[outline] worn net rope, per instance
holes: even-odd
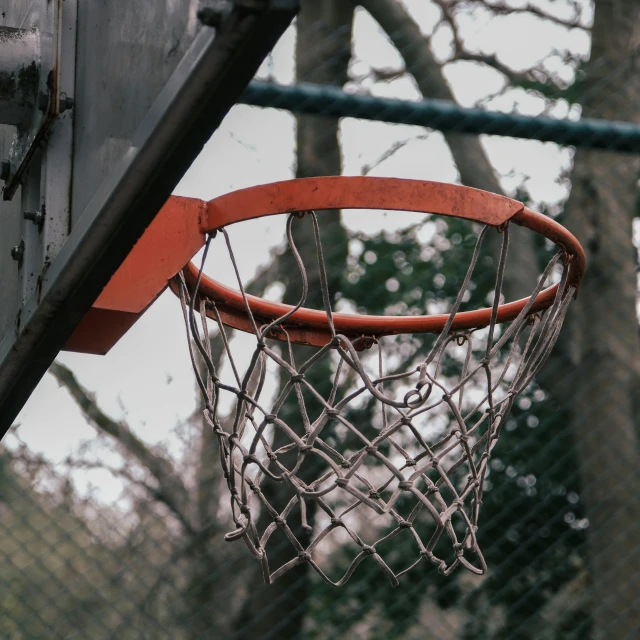
[[[490,324],[484,329],[452,333],[451,326],[471,283],[484,237],[497,229],[485,225],[479,233],[467,273],[445,325],[424,358],[403,371],[385,371],[385,341],[371,338],[372,348],[361,354],[350,338],[335,331],[316,213],[307,211],[313,225],[323,303],[333,340],[302,362],[297,362],[285,323],[295,310],[305,305],[309,289],[307,273],[292,236],[292,226],[300,214],[289,215],[286,238],[300,271],[302,296],[290,313],[264,325],[251,312],[227,232],[221,230],[253,329],[255,345],[248,368],[241,373],[235,361],[228,332],[216,314],[216,303],[198,296],[200,278],[212,237],[208,239],[195,288],[189,290],[182,275],[177,278],[194,371],[204,400],[204,415],[217,437],[222,468],[230,496],[230,512],[236,528],[225,537],[229,540],[243,539],[253,556],[261,562],[265,581],[270,583],[297,565],[308,562],[329,584],[340,585],[346,582],[363,560],[375,561],[395,586],[400,576],[423,563],[432,563],[446,576],[460,565],[481,576],[488,569],[476,538],[481,500],[490,457],[516,396],[527,388],[553,348],[575,289],[568,284],[568,262],[562,249],[551,258],[526,306],[513,321],[498,326],[496,320],[503,284],[509,237],[508,225],[498,230],[502,235]],[[305,378],[315,364],[329,357],[333,365],[333,384],[325,398]],[[216,318],[217,334],[231,369],[230,380],[222,380],[213,359],[207,310]],[[562,270],[554,303],[543,313],[531,314],[532,303],[552,274]],[[375,437],[366,436],[352,418],[365,398],[376,404]],[[290,548],[289,557],[275,568],[269,565],[270,543],[277,528]],[[339,546],[353,551],[345,571],[335,579],[329,557]],[[393,539],[400,535],[411,535],[415,555],[399,559],[393,553]],[[281,384],[275,398],[264,392],[268,366],[280,370]],[[288,492],[285,509],[277,510],[269,499],[274,487]],[[221,395],[231,393],[236,404],[230,415],[222,413]],[[292,401],[299,407],[294,419],[284,419],[283,405]],[[287,337],[285,343],[267,339],[272,328],[279,327]],[[309,398],[322,408],[315,416],[308,409]],[[286,443],[272,448],[275,429]]]

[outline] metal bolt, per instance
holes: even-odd
[[[0,180],[5,181],[5,182],[9,180],[11,172],[11,164],[9,160],[3,160],[0,164]]]
[[[43,211],[27,211],[23,213],[23,219],[32,221],[35,224],[40,227],[44,222],[45,216]]]
[[[37,106],[38,110],[44,113],[48,110],[49,104],[49,97],[48,93],[43,92],[39,92],[37,98]]]
[[[64,111],[72,109],[74,106],[74,99],[66,95],[66,93],[61,93],[59,101],[59,113],[63,113]]]
[[[222,24],[226,16],[230,11],[232,7],[232,3],[227,0],[220,0],[212,7],[207,7],[200,9],[197,13],[197,18],[203,25],[218,29]]]
[[[24,245],[24,241],[21,241],[20,245],[15,246],[11,248],[10,254],[13,260],[17,261],[21,265],[24,255],[25,248]]]

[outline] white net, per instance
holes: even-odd
[[[228,540],[243,539],[253,555],[262,563],[265,581],[270,582],[301,563],[309,563],[328,583],[339,585],[347,581],[361,562],[376,562],[395,585],[401,575],[424,563],[431,563],[446,575],[461,565],[479,575],[487,570],[476,536],[481,502],[490,457],[514,400],[531,382],[553,348],[575,289],[567,284],[569,267],[562,249],[551,259],[529,301],[514,320],[500,325],[496,322],[508,248],[509,225],[499,230],[503,239],[494,288],[494,302],[490,322],[486,327],[459,333],[450,329],[471,281],[484,237],[497,229],[487,226],[480,231],[467,273],[443,330],[435,336],[425,358],[400,371],[385,344],[398,338],[367,336],[367,346],[335,332],[317,218],[309,211],[313,224],[324,308],[332,341],[300,359],[285,330],[307,298],[308,279],[290,230],[297,217],[290,215],[286,235],[300,270],[303,294],[297,306],[285,316],[266,323],[253,315],[241,281],[237,279],[256,342],[247,368],[240,372],[232,351],[229,332],[216,312],[216,302],[200,296],[199,281],[190,289],[181,275],[178,282],[196,376],[204,399],[204,415],[217,436],[235,530],[227,535]],[[554,303],[543,313],[532,313],[533,302],[553,272],[562,272]],[[213,354],[209,318],[214,320],[219,348],[229,363],[225,377]],[[331,372],[332,382],[322,394],[311,381],[313,370],[321,365]],[[415,555],[394,553],[394,538],[409,535]],[[264,391],[275,369],[281,386],[275,394]],[[223,238],[235,267],[231,245],[224,229],[216,237]],[[269,339],[276,327],[285,341]],[[336,563],[345,565],[336,576]]]

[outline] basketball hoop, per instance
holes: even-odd
[[[284,213],[304,213],[308,211],[334,209],[379,209],[412,211],[452,216],[499,228],[511,222],[541,234],[562,248],[564,260],[578,258],[569,265],[567,286],[577,289],[585,267],[584,253],[577,239],[554,220],[527,208],[517,201],[479,190],[448,184],[398,179],[363,177],[327,177],[294,180],[244,189],[226,195],[209,202],[206,220],[202,226],[211,233],[228,225],[259,217]],[[392,335],[402,333],[438,333],[446,327],[450,315],[396,317],[330,313],[335,332],[330,329],[330,320],[326,312],[270,302],[227,287],[206,276],[191,262],[183,272],[187,285],[192,288],[199,281],[199,295],[216,305],[217,313],[224,325],[253,333],[254,329],[247,311],[247,305],[252,315],[271,325],[269,338],[284,339],[284,329],[292,342],[322,347],[332,340],[336,332],[352,337]],[[548,309],[556,298],[559,285],[554,285],[529,298],[498,306],[495,322],[500,323],[516,318],[524,308],[529,314]],[[487,308],[475,311],[455,313],[448,330],[454,331],[473,329],[490,325],[493,309]]]
[[[217,436],[235,530],[226,536],[228,540],[242,539],[261,564],[268,584],[297,565],[308,563],[330,584],[343,585],[362,561],[376,561],[395,586],[400,576],[423,563],[431,563],[447,576],[459,565],[478,575],[487,570],[476,536],[480,506],[490,457],[515,399],[528,387],[550,353],[585,269],[585,255],[577,239],[559,224],[513,200],[474,189],[439,183],[368,177],[328,177],[287,181],[237,191],[207,202],[172,198],[94,304],[96,321],[76,337],[76,343],[98,350],[113,343],[113,337],[95,330],[115,313],[124,314],[123,326],[130,326],[184,263],[207,241],[201,267],[189,263],[169,284],[182,303],[193,367],[205,403],[204,416]],[[369,316],[333,312],[319,229],[320,211],[359,208],[422,212],[465,219],[479,233],[462,286],[448,314],[427,316]],[[302,295],[296,305],[280,304],[249,295],[242,284],[226,227],[252,218],[287,213],[287,241],[298,265]],[[558,247],[528,298],[501,304],[511,223],[543,235]],[[462,312],[463,299],[469,290],[487,234],[500,232],[502,240],[490,308]],[[324,309],[306,308],[309,282],[291,232],[300,217],[311,218]],[[229,253],[238,281],[238,289],[228,288],[203,274],[204,258],[212,247]],[[399,334],[422,335],[422,350],[404,370],[396,370],[387,356],[387,343]],[[249,365],[241,371],[228,328],[254,335]],[[322,362],[332,370],[331,390],[323,395],[308,381],[313,367]],[[337,546],[354,551],[341,575],[333,577],[328,559]],[[229,367],[217,370],[210,340],[209,321],[213,321]],[[273,568],[268,562],[275,537],[291,546],[290,556]],[[415,554],[398,559],[393,553],[393,540],[407,535]],[[284,508],[275,509],[270,499],[276,487],[288,493]],[[273,398],[265,390],[267,377],[278,374],[282,385]],[[363,405],[369,412],[368,424],[355,424]],[[293,344],[315,347],[301,359]],[[295,406],[295,413],[284,416],[283,406]],[[378,520],[365,526],[367,514]],[[310,398],[316,406],[315,413],[308,410]],[[228,416],[221,407],[235,405]],[[202,376],[199,358],[206,366]]]
[[[194,368],[205,402],[204,414],[217,436],[236,529],[225,537],[229,540],[243,539],[261,565],[268,584],[301,562],[310,564],[329,584],[342,585],[360,563],[371,557],[395,585],[401,575],[426,561],[448,576],[460,564],[476,574],[484,574],[487,568],[476,538],[480,504],[490,456],[515,398],[526,389],[552,349],[585,268],[584,252],[575,237],[554,221],[507,198],[459,186],[390,179],[337,177],[298,180],[256,187],[229,194],[209,203],[208,250],[216,231],[215,245],[228,252],[238,273],[226,226],[259,216],[288,213],[287,234],[289,248],[297,255],[291,229],[301,215],[312,217],[324,310],[306,308],[308,281],[302,260],[298,258],[303,294],[295,307],[268,301],[247,294],[239,278],[236,291],[206,277],[199,268],[190,263],[171,284],[182,302]],[[448,315],[393,317],[340,314],[332,311],[316,209],[373,208],[416,211],[456,217],[483,224],[463,284]],[[529,298],[500,305],[511,223],[519,224],[551,240],[559,247]],[[491,308],[461,312],[460,307],[471,282],[485,236],[496,231],[503,234]],[[403,333],[436,333],[426,354],[404,371],[386,370],[383,337]],[[336,579],[329,576],[322,547],[337,531],[355,550],[343,574]],[[243,375],[237,370],[228,334],[229,327],[255,335],[255,345],[249,366]],[[232,381],[223,381],[213,361],[207,321],[213,320],[233,370]],[[323,358],[333,359],[333,384],[328,397],[321,396],[304,375]],[[374,435],[366,435],[349,418],[352,405],[368,398],[378,415]],[[269,540],[278,528],[291,545],[291,558],[274,569],[269,563]],[[394,537],[411,535],[416,554],[397,567],[388,561]],[[276,367],[283,383],[274,401],[263,393],[267,367]],[[267,498],[275,484],[290,492],[285,510],[276,510]],[[298,403],[299,420],[284,420],[280,411],[289,395]],[[295,342],[317,347],[305,362],[297,362],[292,347]],[[379,530],[361,526],[362,511],[387,519]],[[225,394],[236,401],[232,419],[225,421],[219,406]],[[310,416],[304,401],[311,396],[321,407],[319,414]],[[432,522],[425,540],[417,529],[424,515]],[[317,473],[311,479],[302,471],[313,457]],[[193,345],[206,364],[206,376],[201,375]],[[371,353],[377,349],[377,371],[371,372]],[[273,448],[274,429],[286,443]],[[545,288],[551,274],[559,271],[559,281]],[[317,515],[313,524],[306,519],[312,504]],[[342,449],[340,431],[352,444]]]

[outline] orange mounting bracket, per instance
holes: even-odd
[[[337,176],[291,180],[242,189],[205,202],[196,199],[172,196],[165,204],[106,286],[65,346],[66,350],[104,354],[124,335],[167,286],[170,280],[184,268],[188,284],[193,281],[198,269],[189,261],[204,246],[207,234],[230,224],[267,215],[329,209],[380,209],[413,211],[458,217],[498,227],[510,221],[540,233],[561,247],[571,258],[569,284],[577,288],[585,268],[584,251],[575,237],[552,219],[528,209],[521,203],[506,197],[463,186],[435,182],[390,178]],[[441,330],[449,316],[385,317],[333,314],[337,330],[343,324],[345,333],[363,332],[381,335],[405,332],[432,332]],[[223,323],[242,330],[251,330],[241,293],[203,276],[201,294],[215,301]],[[294,341],[321,346],[331,339],[324,312],[302,308],[289,317],[287,330]],[[291,310],[287,305],[272,303],[250,295],[250,306],[255,315],[266,320],[277,318]],[[490,308],[457,314],[454,330],[487,325],[491,314]],[[528,298],[499,306],[498,321],[513,319],[525,305]],[[558,289],[554,286],[541,291],[530,312],[540,311],[551,305]]]
[[[200,227],[208,204],[198,199],[172,196],[161,209],[85,316],[65,345],[65,350],[102,355],[107,353],[136,322],[167,286],[168,280],[183,268],[205,243],[205,234]]]

